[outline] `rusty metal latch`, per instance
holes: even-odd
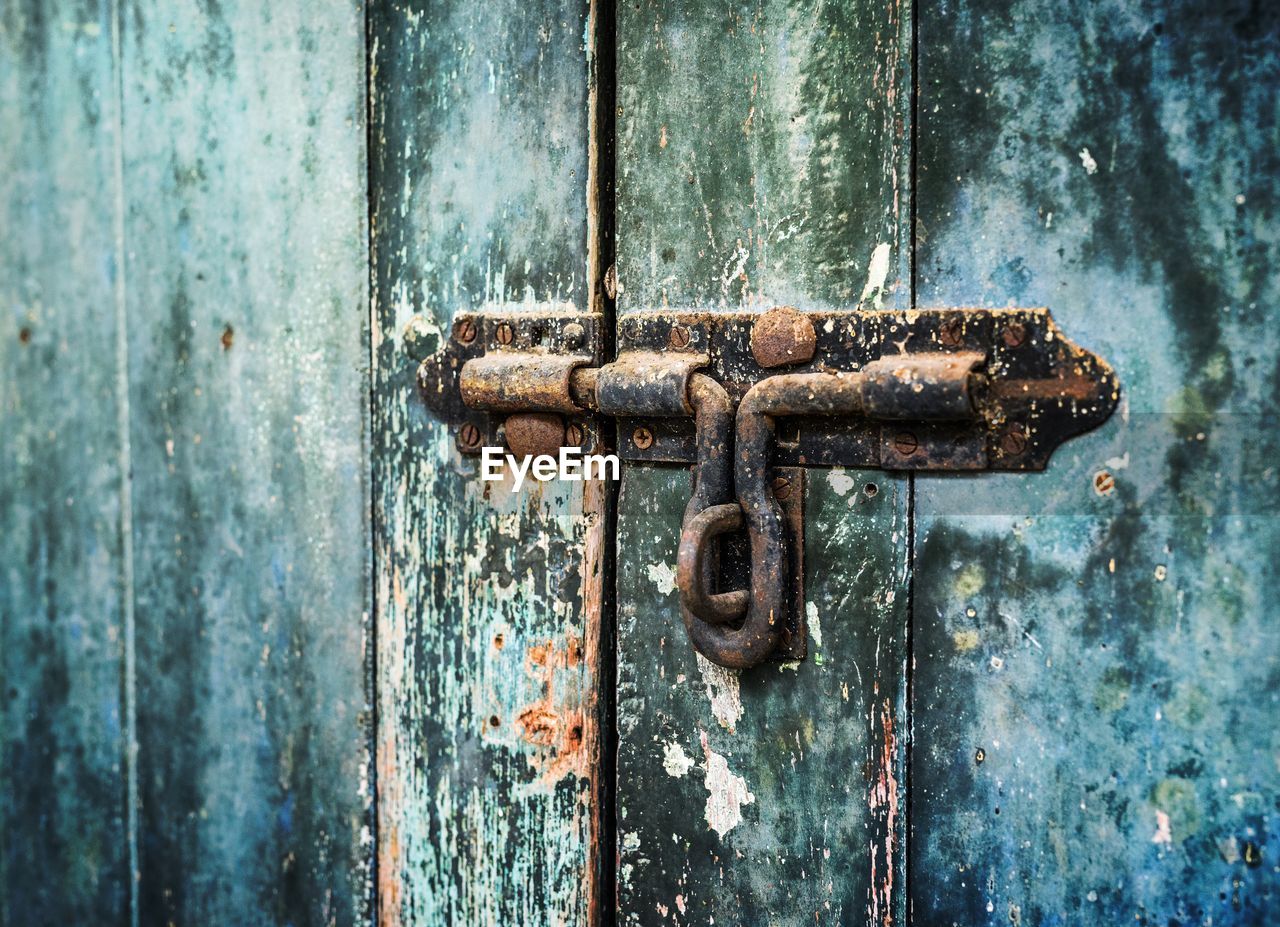
[[[780,307],[765,313],[639,312],[622,318],[617,360],[601,363],[601,317],[577,314],[527,313],[459,316],[448,343],[421,363],[417,379],[428,407],[455,428],[459,450],[472,454],[485,444],[505,444],[515,454],[555,453],[561,446],[599,447],[601,415],[616,420],[620,456],[633,463],[694,464],[694,484],[682,525],[677,572],[684,623],[695,649],[717,664],[742,669],[772,659],[800,659],[806,654],[803,604],[803,469],[830,466],[926,471],[1043,470],[1056,446],[1103,423],[1118,404],[1119,384],[1106,362],[1066,340],[1045,309],[804,312]],[[745,531],[747,589],[725,589],[723,537]]]

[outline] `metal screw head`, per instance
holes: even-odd
[[[1004,344],[1009,347],[1019,347],[1024,343],[1027,337],[1027,329],[1021,322],[1011,322],[1002,329],[1001,338]]]
[[[903,431],[895,434],[892,444],[895,450],[900,454],[904,456],[910,456],[918,450],[919,446],[919,442],[917,437],[914,433]]]
[[[565,434],[565,445],[571,447],[581,447],[585,436],[584,430],[580,424],[576,423],[571,423],[567,428]]]
[[[459,319],[454,328],[454,337],[463,344],[470,344],[475,340],[477,333],[477,328],[474,319],[470,318]]]
[[[586,334],[585,329],[580,323],[572,322],[565,326],[562,332],[562,337],[565,347],[571,349],[576,349],[582,346],[585,341]]]
[[[1109,495],[1114,492],[1116,485],[1114,476],[1109,471],[1101,470],[1094,475],[1093,483],[1095,492],[1101,496]]]
[[[771,487],[775,496],[780,500],[784,500],[789,497],[791,489],[791,484],[789,479],[784,476],[777,476],[772,480]]]
[[[642,426],[636,428],[632,435],[633,444],[640,450],[648,449],[652,444],[654,439],[652,432],[647,428]]]
[[[675,348],[682,348],[687,347],[691,339],[691,335],[689,329],[682,325],[674,325],[670,331],[669,340],[670,345]]]
[[[468,423],[462,426],[458,433],[458,442],[460,447],[464,450],[473,450],[479,446],[481,438],[479,429],[474,424]]]
[[[1003,433],[1000,440],[1000,448],[1006,455],[1014,455],[1021,454],[1027,447],[1027,437],[1022,426],[1016,423],[1008,426]]]
[[[953,347],[961,345],[963,338],[963,322],[958,318],[951,318],[946,321],[940,326],[938,334],[940,342],[944,345]]]
[[[408,323],[403,332],[403,343],[405,349],[413,359],[421,361],[435,353],[439,346],[440,334],[434,322],[421,315],[416,315]]]
[[[495,334],[497,342],[502,345],[509,345],[513,342],[515,333],[513,328],[509,323],[503,322],[498,325]]]

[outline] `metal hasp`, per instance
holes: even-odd
[[[594,316],[542,314],[459,317],[449,343],[422,363],[418,375],[422,395],[435,414],[457,428],[459,450],[476,453],[483,444],[506,444],[514,453],[554,453],[560,446],[596,447],[601,414],[617,419],[618,453],[633,463],[694,464],[694,485],[683,523],[676,574],[685,626],[697,651],[723,667],[746,668],[768,660],[804,657],[806,633],[802,604],[803,470],[782,469],[825,466],[927,471],[1041,470],[1059,444],[1107,420],[1120,398],[1118,382],[1106,362],[1066,340],[1045,309],[803,312],[779,307],[764,313],[640,312],[621,321],[618,360],[599,365],[600,319]],[[724,552],[721,537],[746,530],[747,589],[722,589]]]

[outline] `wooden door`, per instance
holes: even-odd
[[[528,0],[292,3],[24,0],[0,9],[0,650],[5,699],[0,744],[0,923],[205,924],[1267,924],[1280,919],[1275,715],[1280,662],[1275,585],[1280,283],[1280,14],[1260,2],[765,0],[717,5],[697,0]],[[804,489],[806,659],[730,672],[694,654],[680,620],[674,568],[688,469],[628,463],[618,484],[486,484],[418,395],[413,371],[465,311],[583,313],[612,331],[642,309],[763,310],[781,304],[803,309],[1048,306],[1068,336],[1114,364],[1123,404],[1106,426],[1059,449],[1046,473],[936,477],[813,468]]]

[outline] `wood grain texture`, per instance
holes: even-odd
[[[619,814],[621,922],[631,924],[735,923],[739,924],[901,923],[902,898],[900,842],[906,802],[903,777],[906,523],[905,482],[856,471],[813,471],[806,506],[806,597],[811,631],[810,656],[802,664],[770,664],[741,673],[720,668],[693,653],[684,630],[672,578],[681,521],[674,502],[688,492],[689,476],[682,468],[628,468],[620,501],[619,562]]]
[[[908,10],[888,0],[841,2],[767,0],[721,7],[684,0],[644,0],[620,5],[618,13],[618,188],[620,309],[697,306],[733,308],[793,304],[800,307],[852,307],[865,295],[892,305],[906,298],[909,140],[906,130],[910,71]],[[872,275],[873,254],[881,243],[892,249],[888,266]]]
[[[121,9],[125,141],[123,162],[136,576],[138,730],[141,810],[139,922],[146,924],[336,924],[357,922],[364,908],[369,876],[365,647],[368,635],[367,359],[363,16],[359,3],[136,2]]]
[[[1276,820],[1280,623],[1275,602],[1277,528],[1277,392],[1280,247],[1276,214],[1280,189],[1280,22],[1273,8],[1258,4],[965,2],[920,7],[919,271],[922,304],[1049,305],[1066,333],[1114,363],[1124,388],[1123,408],[1103,430],[1062,448],[1046,474],[918,481],[912,903],[917,920],[930,924],[1264,924],[1280,918]]]
[[[840,471],[813,473],[806,517],[806,605],[817,629],[810,657],[797,667],[764,666],[738,675],[697,659],[682,630],[673,582],[680,519],[691,488],[686,471],[627,468],[619,509],[618,804],[620,921],[627,924],[872,922],[879,925],[905,922],[904,856],[907,480]],[[761,2],[731,7],[648,0],[618,8],[618,243],[619,311],[662,307],[761,308],[788,303],[804,308],[907,305],[908,12],[894,3]]]
[[[0,924],[122,923],[128,904],[125,746],[127,737],[121,687],[128,591],[122,530],[117,346],[121,338],[113,287],[120,271],[116,237],[115,151],[119,142],[110,7],[76,2],[7,3],[0,12],[0,415],[0,668],[4,706],[0,748]]]
[[[599,907],[596,776],[600,754],[597,708],[602,542],[601,487],[549,482],[514,493],[509,483],[482,483],[475,462],[461,460],[446,429],[428,419],[414,387],[415,362],[403,347],[402,329],[418,313],[447,334],[457,310],[593,306],[597,256],[588,235],[593,162],[589,154],[593,21],[586,3],[504,0],[490,3],[375,3],[370,7],[373,229],[374,483],[378,685],[379,922],[385,925],[583,924]]]

